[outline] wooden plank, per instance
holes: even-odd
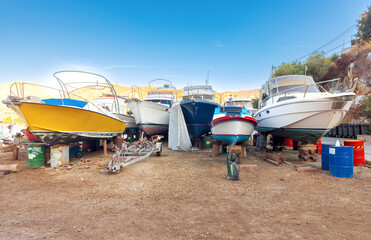
[[[0,171],[9,171],[16,172],[20,171],[20,167],[19,164],[8,164],[4,165],[0,165]]]
[[[104,156],[107,157],[108,156],[107,151],[107,139],[104,139]]]
[[[267,158],[264,158],[264,162],[265,161],[272,164],[276,166],[277,166],[281,165],[275,161],[272,160]]]

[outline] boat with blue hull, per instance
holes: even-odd
[[[184,116],[187,127],[191,140],[193,140],[210,133],[210,124],[213,118],[215,108],[220,106],[214,100],[214,92],[210,85],[200,85],[198,86],[193,86],[185,87],[182,94],[182,100],[180,103]]]
[[[242,107],[229,106],[227,107],[217,107],[215,110],[212,122],[211,123],[211,131],[215,140],[231,145],[235,145],[249,140],[252,132],[257,125],[257,121],[251,116],[246,108]]]

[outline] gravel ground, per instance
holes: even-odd
[[[256,164],[257,168],[252,171],[240,171],[240,181],[226,181],[226,155],[211,159],[209,150],[194,152],[173,152],[165,148],[161,157],[154,156],[123,169],[120,173],[107,175],[99,165],[108,163],[108,158],[104,158],[102,152],[87,153],[83,158],[89,162],[75,164],[71,169],[50,169],[46,168],[28,169],[0,177],[0,239],[371,239],[371,169],[364,167],[355,167],[353,179],[332,178],[326,171],[297,172],[290,165],[274,166],[261,160],[263,156],[250,147],[247,158],[242,158],[242,164]],[[296,152],[288,150],[283,152],[292,163],[296,158]],[[10,154],[1,154],[0,161],[6,161]]]

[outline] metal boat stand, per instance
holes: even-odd
[[[156,153],[156,156],[160,156],[162,151],[162,142],[158,141],[162,138],[158,136],[152,136],[152,140],[148,140],[144,138],[142,138],[138,141],[131,143],[123,142],[121,148],[119,146],[115,146],[114,149],[115,152],[111,158],[110,162],[107,167],[108,173],[114,173],[119,172],[121,168],[123,168],[147,158],[154,152]]]
[[[258,133],[257,139],[256,142],[256,148],[258,152],[264,153],[264,151],[266,151],[267,140],[268,134],[266,133]]]

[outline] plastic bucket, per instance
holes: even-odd
[[[27,152],[27,166],[30,167],[39,167],[44,166],[45,156],[45,146],[43,145],[28,145]]]
[[[347,146],[341,147],[333,146],[329,148],[329,167],[330,175],[332,176],[346,178],[352,178],[353,176],[353,147],[349,147]]]
[[[363,140],[344,140],[344,146],[349,146],[353,147],[353,162],[354,166],[364,166],[365,164],[365,157],[364,144]]]
[[[335,145],[329,144],[322,144],[322,148],[321,161],[321,169],[324,170],[329,170],[329,148]]]
[[[291,139],[287,139],[286,137],[285,141],[285,145],[288,147],[293,147],[293,140]]]

